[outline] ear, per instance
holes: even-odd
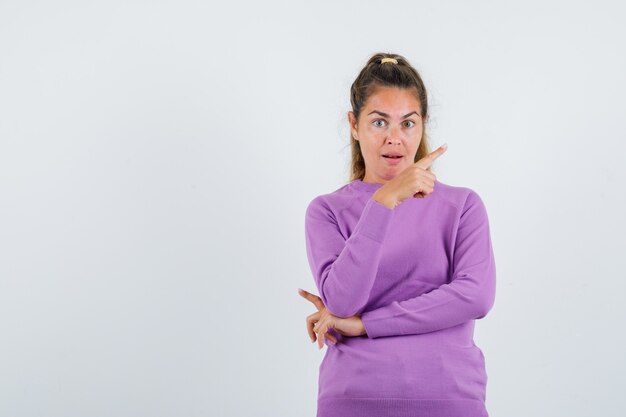
[[[353,138],[358,141],[357,124],[356,118],[353,112],[349,111],[348,113],[349,125],[351,133],[352,138]]]

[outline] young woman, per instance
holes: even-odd
[[[319,369],[318,417],[364,417],[371,416],[488,417],[485,405],[487,377],[483,353],[473,340],[475,320],[485,317],[495,301],[496,270],[486,209],[479,195],[470,188],[448,185],[437,180],[431,169],[431,164],[447,150],[445,145],[430,153],[425,129],[428,118],[427,92],[419,74],[403,56],[379,53],[372,56],[351,86],[352,111],[348,112],[351,134],[352,158],[350,182],[330,193],[315,197],[306,209],[305,228],[307,254],[319,296],[300,290],[300,294],[314,304],[318,311],[307,318],[308,331],[312,341],[328,347]]]

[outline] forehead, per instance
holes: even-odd
[[[378,87],[370,96],[365,104],[364,109],[366,114],[373,110],[377,110],[391,115],[399,117],[412,111],[416,111],[420,114],[420,103],[417,97],[415,89],[403,89],[391,87]]]

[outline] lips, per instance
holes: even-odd
[[[388,164],[391,165],[399,165],[403,158],[403,156],[395,157],[387,156],[383,155],[383,157]]]
[[[399,158],[403,156],[403,155],[398,152],[388,152],[382,155],[382,156],[386,158]]]

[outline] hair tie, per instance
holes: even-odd
[[[397,60],[394,58],[389,58],[385,57],[387,58],[382,58],[380,63],[382,64],[388,62],[395,64],[398,64]]]

